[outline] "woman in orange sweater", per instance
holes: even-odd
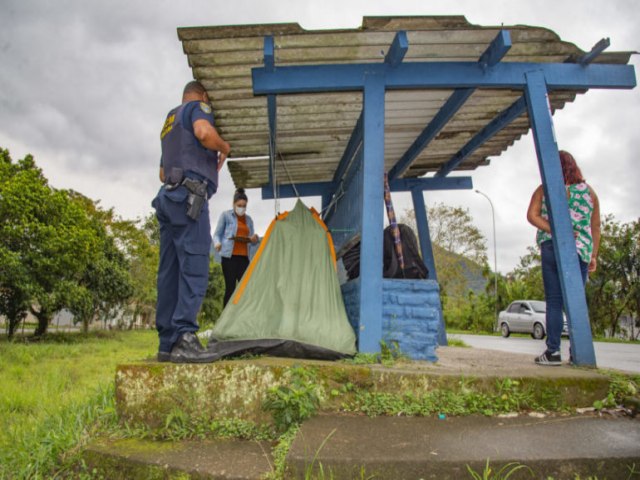
[[[233,209],[223,212],[220,217],[213,238],[214,247],[221,255],[221,262],[225,283],[225,292],[223,306],[227,304],[248,266],[253,253],[251,246],[258,243],[259,239],[255,233],[252,218],[246,214],[247,198],[243,188],[238,188],[234,194]]]

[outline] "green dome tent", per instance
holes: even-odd
[[[347,318],[336,270],[335,253],[330,233],[316,211],[298,201],[294,209],[278,216],[271,224],[255,256],[229,302],[215,325],[208,350],[222,357],[247,353],[265,353],[277,356],[329,359],[345,357],[356,353],[354,332]]]

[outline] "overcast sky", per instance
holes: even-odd
[[[223,25],[284,22],[296,22],[309,29],[358,28],[364,16],[389,15],[465,15],[470,22],[485,26],[524,24],[549,28],[586,51],[603,37],[611,37],[610,51],[640,51],[640,9],[636,0],[616,1],[488,1],[331,0],[137,1],[2,0],[0,19],[0,147],[8,148],[15,160],[31,152],[54,187],[75,189],[129,219],[147,215],[158,187],[157,172],[160,152],[159,133],[167,111],[180,102],[181,88],[193,77],[175,30],[180,26]],[[602,211],[626,222],[639,218],[640,192],[638,115],[640,111],[640,89],[618,91],[594,90],[580,96],[553,117],[560,146],[572,152],[600,198]],[[534,242],[534,230],[524,219],[531,193],[540,182],[532,138],[528,134],[501,156],[472,173],[475,187],[488,195],[496,207],[498,270],[506,274]],[[468,207],[488,241],[490,263],[493,264],[491,213],[488,201],[471,190],[448,193],[425,193],[426,203],[440,202]],[[262,234],[275,212],[273,201],[261,201],[259,191],[249,191],[249,211]],[[214,225],[220,212],[231,207],[233,187],[225,166],[219,191],[210,204]],[[397,212],[411,206],[409,194],[394,195]],[[319,199],[309,199],[306,203],[319,206]],[[631,61],[638,68],[637,55]]]

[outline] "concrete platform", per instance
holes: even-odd
[[[85,449],[83,457],[90,469],[94,469],[105,478],[110,480],[199,479],[252,480],[262,478],[272,470],[271,450],[273,446],[267,442],[259,442],[223,440],[216,440],[161,442],[135,439],[117,440],[102,439],[95,442]]]
[[[533,364],[533,356],[469,348],[447,347],[438,349],[439,362],[398,362],[392,366],[352,364],[263,357],[219,362],[205,365],[177,365],[148,361],[118,366],[116,382],[117,408],[122,420],[160,429],[177,410],[191,424],[232,418],[264,425],[272,421],[271,414],[262,407],[270,388],[291,383],[300,367],[311,373],[320,403],[318,415],[304,423],[287,456],[288,478],[305,478],[305,473],[322,465],[326,478],[425,479],[469,479],[468,466],[481,473],[488,458],[494,472],[510,462],[526,464],[535,474],[521,469],[509,478],[547,478],[575,480],[575,476],[615,479],[628,477],[633,468],[640,473],[640,421],[626,418],[598,418],[592,415],[551,414],[541,418],[531,417],[526,407],[515,406],[515,417],[443,417],[369,417],[344,414],[345,406],[370,394],[394,401],[406,396],[417,399],[436,391],[442,393],[482,392],[498,400],[513,393],[499,390],[505,379],[518,380],[518,388],[541,401],[548,401],[568,412],[577,407],[588,407],[607,396],[610,379],[597,371],[572,367],[541,367]],[[138,479],[173,478],[258,479],[272,471],[272,443],[222,440],[159,442],[133,440],[99,440],[86,450],[84,460],[106,478]],[[440,395],[441,402],[448,402],[448,395]]]
[[[551,477],[556,480],[582,478],[625,479],[640,475],[640,421],[626,418],[600,418],[592,416],[556,416],[542,419],[525,416],[514,418],[479,417],[475,416],[440,419],[413,417],[378,417],[321,415],[304,423],[287,456],[287,478],[406,480],[431,479],[469,479],[468,466],[481,473],[488,459],[493,472],[512,462],[527,466],[509,477],[513,480]],[[90,468],[107,478],[115,480],[158,479],[216,479],[257,480],[272,472],[271,444],[264,442],[218,440],[170,442],[157,442],[137,440],[100,440],[85,450],[84,458]]]
[[[591,416],[571,416],[543,418],[520,417],[516,418],[460,417],[441,420],[435,418],[327,416],[318,416],[304,423],[287,457],[291,478],[304,478],[312,465],[317,472],[320,465],[329,479],[373,478],[380,480],[438,479],[442,480],[471,478],[467,470],[467,464],[477,472],[482,472],[488,458],[494,473],[509,462],[517,462],[530,468],[534,475],[524,468],[509,479],[534,478],[575,479],[576,473],[583,478],[627,479],[633,467],[640,477],[640,421],[623,418],[599,418]]]
[[[463,389],[494,395],[499,391],[503,379],[518,380],[518,388],[531,394],[538,403],[560,405],[568,408],[592,406],[593,402],[606,396],[610,378],[595,371],[566,366],[556,367],[541,367],[534,364],[531,356],[459,347],[438,348],[439,362],[399,362],[392,366],[375,365],[356,365],[343,362],[330,362],[264,357],[196,365],[161,363],[150,361],[118,366],[116,376],[117,409],[122,418],[132,423],[142,423],[152,428],[163,426],[168,416],[178,409],[187,417],[197,417],[199,422],[235,418],[263,424],[271,422],[271,416],[262,406],[270,388],[289,384],[295,375],[294,367],[301,366],[313,373],[316,392],[320,400],[319,411],[327,413],[337,413],[360,395],[369,393],[397,395],[411,395],[418,398],[435,391],[459,391]]]

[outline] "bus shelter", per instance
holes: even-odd
[[[407,322],[403,342],[431,343],[422,350],[415,344],[416,358],[431,358],[436,344],[447,344],[437,290],[437,273],[433,259],[424,190],[473,189],[472,176],[463,174],[489,164],[489,157],[498,156],[531,128],[549,211],[575,363],[592,367],[596,364],[584,290],[581,279],[553,124],[553,112],[592,88],[630,89],[636,86],[634,67],[627,65],[632,52],[605,52],[610,42],[604,38],[586,53],[546,28],[523,26],[486,27],[469,24],[464,17],[365,17],[359,29],[306,31],[296,24],[190,27],[177,29],[195,78],[203,83],[215,107],[217,129],[232,144],[235,158],[227,163],[236,187],[261,188],[263,199],[312,196],[322,197],[322,216],[339,251],[360,240],[360,279],[342,287],[348,314],[357,332],[360,352],[376,352],[389,329],[389,318]],[[429,284],[393,284],[383,277],[383,181],[386,172],[391,190],[411,192],[422,254],[432,275]],[[419,336],[423,319],[426,336]]]

